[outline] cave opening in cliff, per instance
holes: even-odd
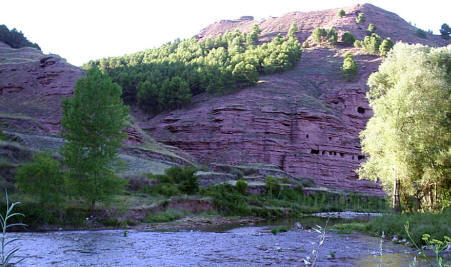
[[[358,107],[357,109],[358,113],[364,114],[365,113],[365,109],[361,107]]]
[[[313,149],[311,149],[311,154],[319,154],[319,150]]]

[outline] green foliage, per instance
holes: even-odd
[[[246,194],[246,191],[248,186],[247,182],[243,179],[239,179],[239,181],[238,179],[235,186],[237,190],[237,191],[241,193],[242,194]]]
[[[361,45],[365,52],[372,55],[378,55],[379,51],[379,47],[382,41],[381,37],[378,35],[374,33],[372,33],[371,36],[366,36],[361,44]]]
[[[253,85],[257,82],[260,74],[269,74],[284,71],[294,66],[300,58],[302,50],[300,44],[295,36],[296,27],[292,26],[288,35],[284,38],[278,36],[269,42],[260,44],[258,39],[261,31],[258,25],[254,25],[250,33],[228,32],[214,39],[210,38],[200,40],[193,38],[182,41],[178,40],[158,48],[152,49],[121,57],[106,58],[90,62],[84,67],[95,66],[109,73],[113,80],[121,85],[124,90],[122,96],[125,102],[136,103],[145,111],[154,113],[179,108],[190,103],[192,96],[205,92],[212,93],[217,93]]]
[[[332,45],[334,45],[337,43],[338,37],[337,31],[333,28],[333,27],[327,30],[323,28],[319,27],[316,27],[312,33],[312,37],[315,43],[320,44],[326,42]]]
[[[343,60],[343,63],[341,68],[343,76],[347,81],[350,81],[357,75],[358,71],[356,63],[351,53],[349,51],[345,56]]]
[[[14,48],[31,47],[36,48],[41,51],[40,46],[35,43],[31,43],[24,35],[22,32],[14,28],[10,31],[6,25],[0,25],[0,41],[5,43]]]
[[[418,28],[416,32],[416,35],[421,38],[426,39],[427,39],[427,35],[426,31],[423,30]]]
[[[401,200],[407,209],[411,210],[432,208],[440,209],[450,204],[450,196],[449,192],[451,172],[451,133],[449,123],[449,115],[451,111],[450,69],[451,55],[451,47],[435,48],[419,45],[410,45],[399,43],[394,46],[392,51],[379,67],[378,71],[370,76],[368,81],[369,89],[367,97],[374,114],[367,124],[366,128],[361,134],[362,148],[363,152],[369,155],[369,159],[360,166],[359,173],[360,177],[380,181],[387,192],[392,192],[395,184],[401,184]]]
[[[268,195],[274,196],[278,196],[280,194],[281,188],[281,187],[277,178],[275,177],[267,176],[265,180],[265,186],[267,190]]]
[[[180,192],[188,194],[193,194],[199,191],[198,177],[193,174],[196,172],[196,168],[187,166],[183,168],[178,166],[173,166],[173,167],[166,169],[164,175],[151,175],[148,177],[158,179],[159,183],[151,192],[167,196],[178,195]]]
[[[369,34],[375,33],[373,32],[377,29],[376,26],[374,24],[370,23],[367,30],[368,30]]]
[[[0,130],[0,141],[3,140],[7,139],[6,138],[6,137],[3,132],[1,127]]]
[[[296,22],[293,22],[290,27],[287,33],[287,36],[291,38],[296,38],[296,34],[299,30],[297,26]]]
[[[127,181],[117,178],[114,174],[113,168],[117,160],[118,148],[125,137],[125,128],[128,122],[128,108],[124,105],[120,96],[122,92],[121,88],[106,75],[101,73],[96,67],[87,71],[86,77],[79,79],[76,84],[73,98],[64,100],[62,105],[63,109],[62,127],[64,127],[63,134],[67,141],[62,150],[65,165],[67,166],[71,188],[76,196],[83,196],[91,205],[93,210],[96,201],[104,201],[114,194],[122,191]]]
[[[185,214],[185,213],[179,210],[173,209],[168,209],[163,212],[153,213],[149,213],[144,220],[144,222],[151,223],[157,223],[168,222],[176,220],[182,218]]]
[[[443,23],[440,29],[440,33],[443,39],[449,39],[449,38],[451,34],[451,28],[447,25],[449,24],[444,23],[444,25]]]
[[[387,56],[388,52],[393,48],[394,44],[392,40],[388,37],[389,38],[384,39],[380,46],[379,47],[379,54],[382,56]]]
[[[18,169],[15,176],[17,188],[24,192],[36,195],[40,204],[48,208],[51,206],[58,208],[64,203],[65,183],[64,175],[60,170],[60,162],[57,160],[52,158],[50,154],[46,153],[42,153],[35,155],[33,161],[22,165]]]
[[[353,45],[355,41],[355,37],[348,31],[346,31],[346,33],[345,31],[341,37],[341,40],[343,44],[347,46],[351,46]]]
[[[356,22],[356,23],[360,24],[365,22],[366,21],[366,17],[365,17],[364,13],[359,13],[355,20]]]
[[[342,9],[340,9],[337,14],[340,18],[344,17],[346,14],[346,12]]]
[[[20,202],[16,202],[10,203],[9,198],[7,192],[5,192],[6,209],[5,213],[0,215],[0,219],[2,231],[1,242],[1,266],[13,266],[19,263],[25,259],[24,258],[14,263],[9,262],[15,257],[16,252],[19,251],[19,247],[15,247],[9,251],[6,251],[6,246],[8,246],[19,239],[13,239],[7,240],[7,229],[12,227],[23,226],[27,226],[22,223],[10,223],[7,221],[15,218],[13,217],[22,216],[26,216],[21,213],[13,212],[14,207],[20,204]]]
[[[202,193],[208,196],[213,197],[213,201],[216,209],[221,212],[225,215],[242,215],[244,216],[252,214],[249,206],[244,196],[239,192],[232,186],[228,184],[223,184],[207,189]]]
[[[354,47],[359,48],[363,47],[362,46],[362,41],[360,40],[355,40],[354,43]]]

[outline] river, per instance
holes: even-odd
[[[149,231],[127,230],[75,231],[47,232],[41,233],[30,232],[8,234],[8,238],[19,238],[15,245],[19,246],[18,258],[25,257],[24,261],[17,266],[204,266],[304,266],[304,260],[316,246],[320,235],[312,230],[291,230],[273,235],[270,230],[272,226],[258,226],[252,227],[246,226],[226,230],[194,231]],[[415,254],[411,249],[385,240],[382,245],[382,257],[380,257],[380,238],[372,237],[360,234],[339,234],[328,231],[324,243],[319,249],[317,266],[408,266]]]

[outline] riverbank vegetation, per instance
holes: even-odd
[[[369,159],[360,166],[359,173],[360,177],[380,181],[386,191],[391,193],[395,209],[399,211],[403,209],[411,212],[432,210],[439,211],[450,206],[451,189],[451,130],[450,126],[451,102],[450,72],[451,54],[451,47],[433,48],[421,45],[410,45],[398,43],[380,66],[378,71],[370,76],[368,81],[369,89],[367,97],[374,114],[361,134],[363,152],[369,155]]]

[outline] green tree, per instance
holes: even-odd
[[[290,27],[287,33],[287,36],[290,37],[296,38],[296,34],[299,30],[296,23],[297,22],[293,22]]]
[[[351,46],[353,45],[355,41],[355,37],[348,31],[347,31],[343,33],[341,37],[341,40],[344,45]]]
[[[246,63],[242,61],[236,65],[232,73],[236,78],[238,83],[240,83],[245,86],[246,85],[251,85],[255,84],[258,80],[258,73],[254,66],[250,64],[246,64]]]
[[[312,36],[315,43],[320,44],[327,38],[327,32],[324,28],[318,27],[317,28],[316,27],[312,33]]]
[[[451,29],[448,24],[444,23],[444,25],[443,23],[440,29],[440,33],[443,39],[449,39],[449,38],[451,34]]]
[[[341,68],[343,76],[347,81],[350,81],[357,75],[358,71],[356,63],[351,53],[349,51],[345,56],[343,60],[343,63]]]
[[[388,37],[389,38],[384,39],[380,46],[379,47],[379,52],[381,56],[386,56],[391,49],[393,48],[394,44],[392,40]]]
[[[366,21],[366,17],[365,17],[364,13],[359,13],[358,16],[357,15],[355,22],[356,20],[356,23],[360,24],[365,22]]]
[[[359,177],[381,181],[383,186],[388,192],[392,192],[394,206],[399,210],[402,202],[412,209],[424,208],[428,205],[432,207],[439,207],[443,200],[449,198],[449,193],[451,186],[451,133],[450,128],[451,100],[451,75],[449,66],[451,62],[451,46],[440,48],[431,48],[426,46],[398,43],[379,67],[379,71],[371,75],[368,81],[369,89],[367,97],[374,114],[367,124],[366,129],[361,133],[362,147],[363,152],[369,155],[369,159],[360,166]],[[416,202],[416,206],[412,206],[412,199]]]
[[[377,28],[374,24],[370,23],[368,26],[368,29],[367,29],[369,33],[370,34],[374,32]]]
[[[426,39],[427,39],[427,35],[426,31],[423,30],[418,28],[416,32],[416,35],[421,38]]]
[[[337,15],[341,18],[345,16],[346,14],[346,12],[342,9],[340,9],[337,14],[339,14]]]
[[[334,29],[336,28],[331,27],[327,32],[327,38],[329,43],[333,45],[335,45],[337,42],[338,38],[338,34],[336,30]]]
[[[379,47],[382,41],[381,37],[378,35],[374,33],[370,35],[372,36],[366,36],[361,44],[363,49],[369,54],[373,55],[377,55],[379,52]]]
[[[250,44],[255,45],[258,43],[260,32],[261,34],[261,30],[257,24],[254,24],[250,33],[248,36],[249,42]]]
[[[15,176],[17,188],[26,193],[37,195],[39,203],[45,206],[46,208],[50,206],[59,208],[64,203],[65,181],[63,174],[60,170],[60,162],[57,160],[52,158],[49,153],[41,153],[36,155],[35,155],[32,162],[25,163],[18,168]]]
[[[75,194],[82,197],[90,203],[90,209],[94,210],[96,201],[105,201],[114,194],[120,192],[124,187],[127,181],[117,178],[114,174],[113,168],[117,160],[118,148],[126,135],[124,130],[128,122],[128,109],[123,103],[121,97],[122,91],[120,86],[113,82],[106,74],[102,74],[97,68],[92,68],[87,71],[86,77],[78,79],[75,87],[74,96],[70,99],[65,99],[62,104],[63,112],[62,124],[63,128],[63,135],[67,141],[62,150],[62,154],[69,173],[70,182]]]

